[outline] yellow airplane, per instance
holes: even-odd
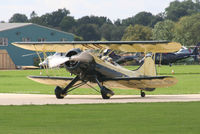
[[[71,91],[79,87],[90,87],[95,89],[94,86],[98,85],[103,99],[109,99],[115,93],[110,89],[106,87],[124,89],[137,89],[141,91],[141,97],[145,97],[145,91],[152,91],[156,88],[164,87],[168,87],[173,85],[177,83],[177,79],[173,77],[169,76],[157,76],[156,71],[154,60],[152,57],[146,57],[143,64],[138,69],[133,71],[126,69],[115,63],[114,63],[110,57],[102,56],[101,52],[106,49],[118,50],[128,52],[142,52],[146,54],[150,52],[154,54],[157,53],[165,53],[178,51],[181,47],[181,44],[175,42],[161,41],[70,41],[66,42],[19,42],[11,43],[15,46],[29,50],[40,52],[53,52],[64,53],[64,56],[55,57],[50,59],[44,63],[48,64],[48,67],[54,67],[59,65],[64,64],[66,70],[73,74],[77,76],[73,78],[71,77],[61,77],[39,76],[29,76],[28,78],[37,82],[50,85],[56,85],[55,92],[56,98],[62,99]],[[99,53],[94,53],[95,52],[90,50],[99,50]]]

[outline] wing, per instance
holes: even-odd
[[[36,82],[48,85],[52,85],[57,86],[64,87],[68,84],[73,80],[73,77],[59,77],[43,76],[28,76],[28,78]],[[89,86],[88,87],[86,83],[85,85],[80,86],[83,88],[88,88]],[[93,86],[95,85],[91,83],[90,83],[89,84]],[[80,83],[82,82],[80,81],[79,81]]]
[[[168,87],[176,84],[177,83],[177,79],[173,77],[169,76],[157,76],[153,77],[132,77],[126,78],[128,77],[122,78],[105,78],[103,84],[109,87],[121,89],[132,89],[149,88],[153,88]],[[74,77],[58,77],[40,76],[28,76],[28,78],[32,80],[43,84],[59,86],[63,87],[70,83],[73,78]],[[90,87],[86,84],[80,87],[84,88],[86,88]],[[94,83],[89,83],[91,82],[87,83],[92,86],[96,86],[96,84]]]
[[[121,78],[117,78],[105,79],[105,80],[104,84],[113,88],[127,89],[131,89],[150,88],[155,88],[168,87],[176,84],[177,83],[177,79],[173,77],[169,76],[157,76],[153,77],[137,77]]]
[[[110,49],[123,51],[128,52],[143,52],[148,53],[146,52],[161,53],[165,53],[178,51],[181,47],[181,44],[176,42],[160,41],[68,41],[66,42],[19,42],[11,43],[14,45],[21,48],[34,51],[51,52],[66,52],[74,48],[81,48],[82,50],[89,49]]]

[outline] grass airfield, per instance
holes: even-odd
[[[199,117],[200,109],[200,102],[189,102],[185,103],[141,103],[119,104],[76,105],[56,105],[34,106],[0,106],[0,127],[1,133],[10,134],[59,134],[63,133],[76,134],[98,134],[102,133],[117,134],[135,134],[188,134],[199,134],[200,128],[199,126],[200,122],[200,115]]]
[[[94,134],[103,133],[109,133],[114,134],[119,133],[134,134],[132,133],[143,134],[161,134],[189,134],[187,133],[195,134],[199,134],[200,128],[199,126],[200,122],[200,115],[199,117],[200,109],[200,102],[181,102],[177,103],[173,102],[174,103],[139,103],[117,104],[68,105],[54,105],[36,106],[32,105],[28,106],[0,106],[0,127],[1,133],[14,134],[23,134],[21,133],[36,134],[44,133],[51,134],[60,133],[87,134],[96,133]],[[200,66],[196,65],[182,65],[178,66],[162,66],[157,68],[159,75],[174,75],[179,81],[175,86],[167,88],[161,88],[157,89],[153,92],[146,92],[146,94],[196,94],[200,93]],[[1,78],[0,85],[0,93],[23,93],[46,94],[54,94],[54,86],[48,86],[36,83],[26,78],[27,75],[40,75],[40,70],[18,70],[16,71],[0,71]],[[73,91],[69,94],[99,94],[93,90],[80,88]],[[116,94],[139,94],[138,90],[124,90],[114,89]],[[62,74],[69,76],[64,69]],[[172,68],[175,73],[171,74]],[[135,69],[131,67],[126,67],[130,69]],[[55,75],[55,72],[51,73]]]

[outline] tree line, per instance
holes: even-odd
[[[155,15],[149,12],[139,12],[134,16],[124,19],[118,19],[113,22],[108,18],[103,16],[85,16],[81,18],[77,19],[70,15],[70,11],[66,9],[59,9],[50,13],[47,13],[39,17],[35,11],[31,13],[29,19],[26,15],[17,13],[12,16],[9,20],[10,23],[19,22],[28,22],[37,24],[49,27],[54,28],[67,32],[73,33],[75,36],[75,40],[84,40],[88,41],[103,40],[113,41],[126,40],[164,40],[175,41],[179,42],[183,45],[189,46],[194,45],[200,41],[200,0],[188,0],[180,1],[176,0],[171,2],[169,6],[165,9],[165,11]]]

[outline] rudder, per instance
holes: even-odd
[[[153,57],[147,57],[144,59],[144,63],[138,68],[137,73],[138,71],[141,75],[150,76],[156,76],[156,70],[155,63],[152,58]]]

